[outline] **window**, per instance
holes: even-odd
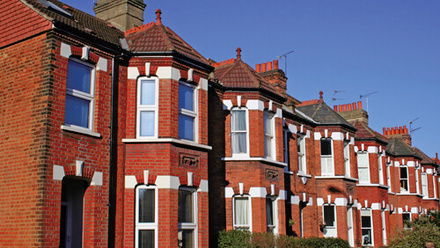
[[[353,247],[354,245],[354,238],[353,221],[353,209],[352,205],[349,205],[347,209],[347,222],[348,236],[348,240],[350,247]]]
[[[60,232],[60,241],[61,247],[82,247],[83,221],[83,204],[84,194],[88,185],[85,181],[65,178],[62,182],[61,205]]]
[[[288,129],[284,127],[283,132],[283,162],[287,164],[287,166],[283,168],[285,172],[289,172],[291,170],[290,165],[289,156],[290,158],[289,147],[289,143],[291,135]]]
[[[190,248],[198,247],[197,246],[197,195],[195,189],[189,188],[180,188],[178,195],[178,213],[179,231],[178,235],[179,243],[179,247]]]
[[[136,239],[135,243],[137,248],[153,248],[158,246],[158,233],[157,229],[158,227],[157,198],[157,191],[155,187],[142,185],[137,187],[136,190]]]
[[[193,85],[182,82],[180,82],[179,87],[179,138],[194,141],[196,140],[195,136],[196,132],[196,119],[197,115],[196,104],[196,97],[195,88]]]
[[[384,183],[383,167],[382,158],[383,158],[381,154],[379,152],[378,155],[378,166],[379,180],[379,184],[383,185]]]
[[[386,219],[385,210],[382,210],[381,213],[382,229],[382,241],[384,246],[387,245],[387,238],[386,223]]]
[[[403,228],[406,229],[410,229],[410,227],[409,223],[411,220],[411,214],[409,213],[402,213],[402,218]]]
[[[420,194],[419,177],[419,168],[415,168],[415,177],[416,193],[419,194]]]
[[[425,197],[429,197],[428,192],[428,182],[427,175],[426,173],[422,173],[421,176],[422,192],[423,196]]]
[[[359,183],[370,183],[369,162],[368,153],[366,152],[359,152],[357,155],[358,169]]]
[[[234,229],[241,230],[247,230],[251,231],[251,226],[250,197],[248,196],[237,196],[233,198],[233,225]]]
[[[247,111],[244,109],[232,109],[231,114],[231,140],[232,154],[243,154],[241,155],[247,154],[247,126],[248,128],[247,121]]]
[[[148,78],[144,77],[138,79],[137,94],[137,138],[153,138],[157,137],[158,113],[158,79],[152,78]]]
[[[336,220],[335,205],[325,205],[323,206],[324,218],[325,228],[324,233],[324,237],[337,237],[336,224]]]
[[[278,224],[277,206],[277,202],[275,198],[269,197],[267,198],[266,199],[266,207],[267,227],[267,232],[276,234],[278,233],[277,222]]]
[[[302,174],[307,174],[306,159],[305,139],[305,136],[298,134],[297,137],[297,145],[298,163],[298,172]]]
[[[350,142],[348,141],[344,141],[344,162],[345,172],[345,176],[350,177],[351,177],[350,162],[350,145],[349,147]]]
[[[372,237],[373,229],[371,217],[371,210],[369,209],[361,209],[361,223],[362,241],[362,245],[373,245],[373,235]]]
[[[386,165],[387,169],[387,186],[389,186],[388,191],[391,192],[392,192],[391,177],[391,171],[390,166],[391,168],[391,163],[387,163]]]
[[[321,175],[326,176],[333,176],[334,174],[333,160],[332,151],[332,139],[328,138],[324,138],[320,140],[321,150]]]
[[[400,192],[407,192],[409,191],[408,178],[408,168],[406,166],[402,166],[401,168],[400,166]]]
[[[86,129],[90,131],[93,129],[94,96],[94,86],[95,70],[93,66],[73,58],[68,61],[66,92],[65,112],[64,121],[66,126],[69,126]]]
[[[273,114],[266,111],[264,113],[264,125],[265,145],[265,157],[275,159],[275,137],[274,116]]]

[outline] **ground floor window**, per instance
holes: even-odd
[[[278,223],[277,204],[276,198],[271,197],[267,197],[266,200],[266,207],[267,227],[267,232],[277,234],[278,232],[278,227],[277,229]]]
[[[406,229],[410,229],[409,223],[411,220],[411,214],[409,213],[403,213],[402,216],[403,228]]]
[[[251,231],[251,214],[250,207],[251,205],[249,196],[235,196],[233,199],[233,225],[234,229],[243,230],[247,230]]]
[[[371,217],[371,209],[362,209],[361,212],[361,223],[362,241],[362,245],[373,245],[373,236],[372,238],[373,229]]]
[[[336,209],[335,205],[324,205],[323,208],[324,223],[325,225],[324,233],[324,237],[337,237],[336,222]]]
[[[152,248],[157,247],[158,239],[157,222],[158,218],[157,207],[157,188],[153,186],[147,186],[143,185],[136,188],[136,248]]]
[[[197,194],[196,189],[192,188],[180,187],[178,195],[178,213],[179,231],[178,233],[179,247],[190,248],[197,247]]]

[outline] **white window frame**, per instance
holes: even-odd
[[[158,200],[158,190],[156,186],[155,186],[140,185],[136,187],[135,202],[136,200],[135,211],[135,246],[136,248],[140,248],[139,245],[139,231],[144,230],[153,230],[155,235],[155,248],[159,247],[159,243],[158,241],[159,237],[158,226],[159,215]],[[141,189],[154,189],[155,195],[155,222],[139,222],[139,190]]]
[[[386,221],[386,216],[385,209],[382,209],[381,212],[382,229],[382,238],[383,246],[386,246],[387,244],[387,238]]]
[[[287,164],[286,168],[285,166],[284,168],[284,172],[288,172],[291,170],[290,166],[289,155],[290,155],[289,148],[290,150],[289,143],[289,136],[290,130],[286,128],[283,128],[283,162]]]
[[[403,229],[411,229],[410,227],[406,226],[405,225],[404,221],[405,221],[403,217],[404,215],[408,215],[409,217],[408,221],[411,221],[412,220],[412,216],[410,212],[403,212],[402,215],[402,225]]]
[[[346,140],[344,140],[344,160],[345,176],[350,177],[351,177],[350,157],[350,141]]]
[[[236,195],[232,197],[232,201],[233,221],[233,229],[240,230],[250,230],[248,231],[252,232],[252,198],[248,195]],[[248,202],[248,225],[236,224],[236,214],[235,200],[238,198],[247,198]]]
[[[264,139],[265,151],[265,157],[274,160],[276,160],[276,149],[275,145],[276,145],[275,141],[276,137],[275,126],[275,114],[268,111],[264,111],[263,116],[263,126],[265,141]],[[270,126],[269,131],[272,133],[266,132],[266,121],[267,117],[269,120]],[[270,149],[266,149],[268,145],[270,145]]]
[[[410,191],[409,178],[409,174],[408,167],[405,165],[401,166],[399,166],[399,182],[400,192],[403,193],[409,193]],[[407,169],[406,170],[407,177],[405,178],[407,179],[403,178],[402,179],[401,170],[403,168]],[[403,188],[402,185],[402,181],[406,181],[407,189]]]
[[[192,111],[187,109],[181,108],[180,107],[180,99],[178,100],[179,102],[179,116],[182,115],[194,118],[193,135],[193,140],[189,140],[189,141],[198,142],[198,93],[199,89],[195,85],[191,84],[181,81],[179,81],[179,91],[180,89],[180,85],[184,85],[193,88],[193,102],[194,110]],[[180,140],[181,139],[187,140],[188,139],[181,138],[179,133],[178,135]],[[180,123],[177,125],[179,125],[178,129],[180,129]]]
[[[137,80],[137,98],[136,105],[137,103],[136,116],[136,138],[139,139],[156,139],[158,136],[158,120],[159,116],[158,114],[159,110],[158,106],[159,100],[159,79],[155,77],[139,77]],[[155,101],[154,105],[141,105],[141,81],[144,80],[154,80],[155,84]],[[145,111],[152,112],[154,112],[154,116],[155,120],[154,125],[154,135],[152,136],[141,136],[140,114]]]
[[[277,197],[269,196],[267,197],[266,198],[266,211],[268,211],[267,207],[268,201],[270,201],[272,209],[272,225],[269,225],[267,222],[267,230],[268,234],[270,232],[276,235],[278,234],[278,211],[278,201]]]
[[[388,192],[392,192],[391,174],[391,170],[392,162],[386,164],[387,172],[387,186],[389,186],[388,191]]]
[[[370,184],[371,180],[370,174],[369,155],[370,154],[366,151],[359,151],[357,154],[358,175],[359,183],[360,184]],[[367,173],[368,179],[366,180],[361,180],[361,170],[365,170]],[[360,158],[364,155],[366,160],[365,164],[362,164]]]
[[[70,88],[67,88],[67,73],[66,76],[66,99],[67,95],[84,100],[89,101],[89,107],[88,126],[84,127],[64,122],[63,126],[69,128],[80,131],[88,132],[92,132],[94,128],[94,110],[96,79],[96,67],[93,65],[85,62],[79,59],[73,58],[69,58],[69,61],[73,61],[73,62],[81,64],[91,68],[90,83],[90,94],[82,91]],[[67,69],[69,71],[69,65]]]
[[[333,143],[333,139],[329,138],[321,138],[320,143],[320,148],[321,168],[321,176],[334,176],[334,160],[333,156],[334,152]],[[331,152],[331,154],[329,155],[322,155],[322,148],[321,143],[323,139],[328,140],[330,140]]]
[[[338,226],[337,221],[337,213],[336,208],[338,207],[334,204],[326,204],[322,205],[322,211],[323,221],[325,224],[324,237],[338,237],[337,226]],[[331,207],[329,206],[333,207],[334,213],[334,225],[332,226],[328,226],[328,223],[325,223],[325,207]],[[329,234],[329,231],[333,232]]]
[[[379,183],[380,185],[384,185],[384,181],[383,168],[383,157],[381,153],[379,153],[377,154],[378,158],[378,167],[379,179]]]
[[[241,107],[237,107],[239,108],[235,108],[231,109],[230,120],[231,125],[230,126],[231,130],[230,134],[231,150],[232,157],[237,158],[249,157],[250,144],[249,143],[249,112],[247,108]],[[245,131],[239,130],[241,131],[234,131],[233,128],[233,120],[232,116],[234,111],[245,111],[246,130]],[[234,144],[233,137],[235,133],[245,133],[246,141],[246,151],[247,152],[243,153],[234,152],[234,148],[233,150]]]
[[[353,205],[348,205],[347,208],[347,222],[348,240],[350,247],[353,247],[354,245],[354,231],[353,214]]]
[[[193,208],[192,214],[193,216],[193,222],[179,222],[178,225],[178,231],[179,229],[178,235],[179,240],[182,240],[182,235],[181,231],[184,230],[192,230],[193,232],[193,244],[194,244],[193,248],[198,247],[198,200],[197,191],[195,188],[187,187],[179,187],[179,191],[181,190],[188,191],[192,192]]]
[[[417,166],[415,169],[415,176],[416,192],[418,194],[420,194],[420,190],[419,179],[419,169]]]
[[[360,219],[361,229],[361,243],[364,247],[364,245],[370,246],[374,246],[374,225],[372,215],[372,210],[370,209],[361,209],[360,212],[361,221]],[[370,244],[364,244],[364,236],[362,235],[362,231],[364,230],[370,230],[371,238]],[[371,227],[363,227],[362,224],[362,217],[365,216],[370,218]]]
[[[422,172],[421,175],[422,192],[422,195],[427,198],[429,198],[429,194],[428,179],[427,174],[426,172]]]
[[[298,133],[297,136],[297,147],[300,147],[302,152],[298,151],[298,149],[297,148],[298,162],[298,173],[306,175],[307,173],[307,168],[306,149],[306,136],[302,134]]]

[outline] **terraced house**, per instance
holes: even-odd
[[[95,8],[96,18],[56,0],[5,0],[0,3],[0,69],[0,102],[2,117],[0,123],[0,181],[2,185],[0,208],[0,247],[215,247],[219,231],[234,229],[309,237],[342,237],[354,247],[366,246],[377,247],[385,246],[396,228],[406,228],[404,221],[414,219],[432,209],[439,210],[439,159],[430,157],[411,145],[411,138],[406,127],[384,128],[382,135],[368,127],[368,115],[360,102],[330,107],[325,102],[321,91],[318,99],[301,101],[287,93],[288,80],[276,60],[258,64],[254,68],[246,63],[246,51],[231,49],[231,59],[217,62],[204,57],[166,25],[166,14],[156,9],[154,22],[143,24],[144,4],[142,0],[98,0]]]

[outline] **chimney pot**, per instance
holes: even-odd
[[[344,104],[343,107],[343,111],[346,112],[347,110],[347,104]]]
[[[383,126],[383,134],[386,135],[387,135],[386,130],[385,126],[384,128]]]
[[[403,127],[403,130],[406,135],[407,133],[408,135],[408,130],[405,124]]]
[[[352,105],[351,104],[347,104],[348,110],[348,111],[352,111]]]
[[[272,70],[272,62],[269,62],[267,63],[268,71]]]
[[[257,72],[261,72],[261,65],[260,64],[256,64],[256,70]]]
[[[352,103],[352,109],[355,110],[357,109],[356,103]]]
[[[266,70],[266,65],[267,67],[266,63],[262,63],[262,72],[265,72]]]
[[[358,109],[362,109],[362,102],[360,101],[358,101]]]
[[[278,60],[274,60],[273,63],[274,69],[279,69]]]
[[[338,108],[337,105],[334,105],[333,107],[335,112],[338,112]]]
[[[342,109],[342,105],[339,105],[339,112],[340,112],[344,111]]]

